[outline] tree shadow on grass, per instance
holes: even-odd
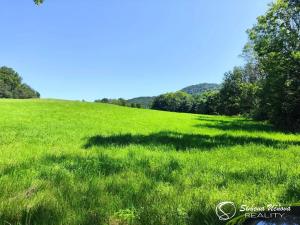
[[[127,146],[132,144],[146,146],[158,146],[162,145],[172,148],[170,149],[183,150],[195,149],[202,150],[209,150],[220,147],[228,147],[240,145],[244,145],[253,144],[262,145],[275,148],[285,148],[290,145],[300,145],[300,141],[281,141],[258,137],[237,136],[233,136],[225,134],[212,136],[201,134],[188,134],[173,132],[164,131],[162,132],[154,133],[146,135],[140,134],[132,135],[134,134],[119,134],[107,136],[99,135],[89,137],[83,147],[86,149],[96,146],[117,146],[122,147]]]
[[[198,120],[204,121],[215,122],[231,121],[235,120],[242,121],[252,121],[252,119],[244,117],[234,116],[227,116],[211,115],[201,115],[201,113],[198,117]]]
[[[235,120],[221,119],[214,119],[209,117],[201,116],[200,115],[199,120],[203,122],[202,123],[195,126],[196,127],[201,128],[205,127],[206,128],[212,128],[227,131],[237,131],[258,132],[273,132],[271,133],[280,132],[284,132],[275,128],[270,124],[261,122],[257,122],[253,121],[250,119],[243,118]]]

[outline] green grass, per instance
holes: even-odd
[[[220,224],[214,212],[215,205],[221,201],[230,200],[237,204],[262,205],[269,203],[292,203],[300,201],[300,134],[286,134],[275,130],[268,124],[254,122],[240,117],[232,117],[183,114],[122,107],[112,105],[52,100],[0,100],[0,224],[27,225],[59,224],[68,225],[91,225],[95,224],[124,225],[189,225]]]

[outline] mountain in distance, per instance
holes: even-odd
[[[140,104],[142,108],[150,108],[155,97],[155,96],[151,97],[141,97],[133,98],[126,101],[129,103],[131,103]]]
[[[217,90],[221,87],[220,86],[219,84],[211,83],[201,83],[199,84],[188,86],[180,90],[181,91],[185,92],[192,95],[199,95],[207,91],[212,90]],[[153,97],[147,96],[145,97],[140,97],[129,99],[127,101],[128,103],[132,103],[139,104],[144,108],[150,108],[152,103],[156,96],[151,96]]]
[[[211,83],[201,83],[199,84],[188,86],[180,90],[182,91],[192,95],[199,95],[207,91],[212,90],[217,90],[221,87],[220,86],[219,84]]]

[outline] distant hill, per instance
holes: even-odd
[[[189,86],[182,89],[180,90],[182,91],[192,95],[196,95],[204,93],[205,91],[212,90],[216,90],[220,88],[220,86],[219,84],[211,83],[199,83],[201,84],[193,85]]]
[[[204,93],[205,91],[212,90],[216,90],[220,88],[220,86],[219,84],[211,83],[199,83],[201,84],[193,85],[189,86],[182,89],[179,91],[182,91],[192,95],[196,95]],[[134,98],[127,100],[128,103],[132,103],[139,104],[144,108],[150,108],[151,105],[153,101],[156,96],[151,97],[147,96],[148,97],[140,97]]]
[[[128,103],[132,103],[139,104],[144,108],[150,108],[151,105],[155,97],[155,96],[153,97],[139,97],[127,100]]]

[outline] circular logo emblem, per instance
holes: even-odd
[[[228,202],[223,202],[219,203],[216,207],[216,214],[219,218],[219,220],[225,221],[230,219],[234,217],[236,213],[236,208],[234,203],[232,202],[226,201]]]

